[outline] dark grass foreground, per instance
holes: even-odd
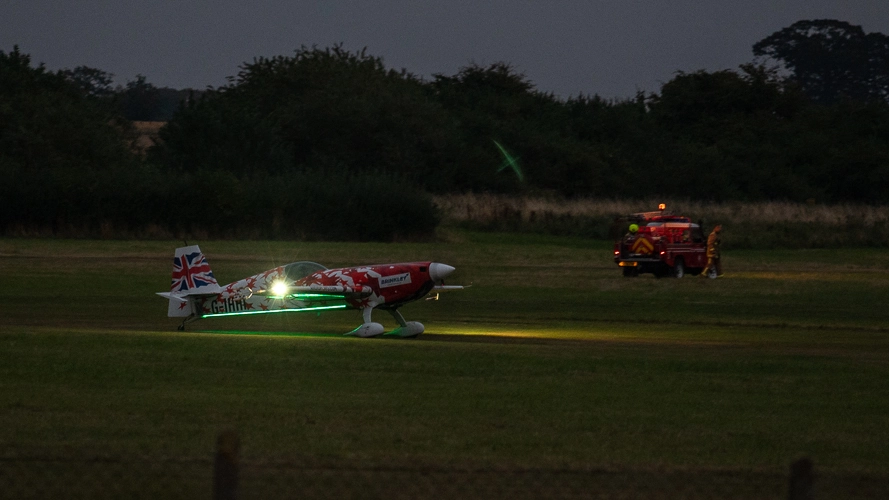
[[[462,234],[454,243],[375,245],[200,242],[220,281],[234,280],[278,263],[307,259],[338,265],[430,258],[457,266],[453,283],[473,283],[469,290],[404,307],[405,316],[425,322],[428,333],[413,341],[342,338],[359,320],[358,312],[195,323],[190,331],[178,333],[155,292],[168,286],[173,243],[93,242],[7,240],[0,243],[0,490],[2,498],[207,497],[212,490],[214,452],[219,431],[234,428],[240,438],[239,497],[381,498],[456,497],[495,498],[786,498],[790,463],[803,456],[815,463],[817,498],[881,498],[889,476],[889,341],[882,304],[889,287],[889,257],[875,250],[726,253],[726,279],[624,279],[611,261],[607,244],[582,240]]]

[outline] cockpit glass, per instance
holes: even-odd
[[[285,279],[289,282],[296,281],[319,271],[326,270],[326,267],[317,263],[308,261],[302,261],[293,263],[284,266],[284,271]]]

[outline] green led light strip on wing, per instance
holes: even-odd
[[[260,311],[244,311],[221,313],[214,313],[202,314],[202,318],[229,316],[250,315],[276,313],[299,312],[304,312],[321,310],[342,309],[349,307],[343,303],[342,305],[324,306],[313,307],[293,309],[280,309]]]

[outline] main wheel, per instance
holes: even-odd
[[[685,274],[685,270],[684,263],[682,259],[676,259],[674,267],[672,269],[672,273],[675,278],[683,278]]]

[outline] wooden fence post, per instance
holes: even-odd
[[[814,467],[812,461],[807,458],[802,458],[792,463],[790,467],[790,476],[788,500],[813,500]]]
[[[213,500],[235,500],[237,497],[238,477],[238,464],[239,446],[240,446],[238,434],[232,430],[225,430],[218,435],[217,442],[217,448],[214,463]]]

